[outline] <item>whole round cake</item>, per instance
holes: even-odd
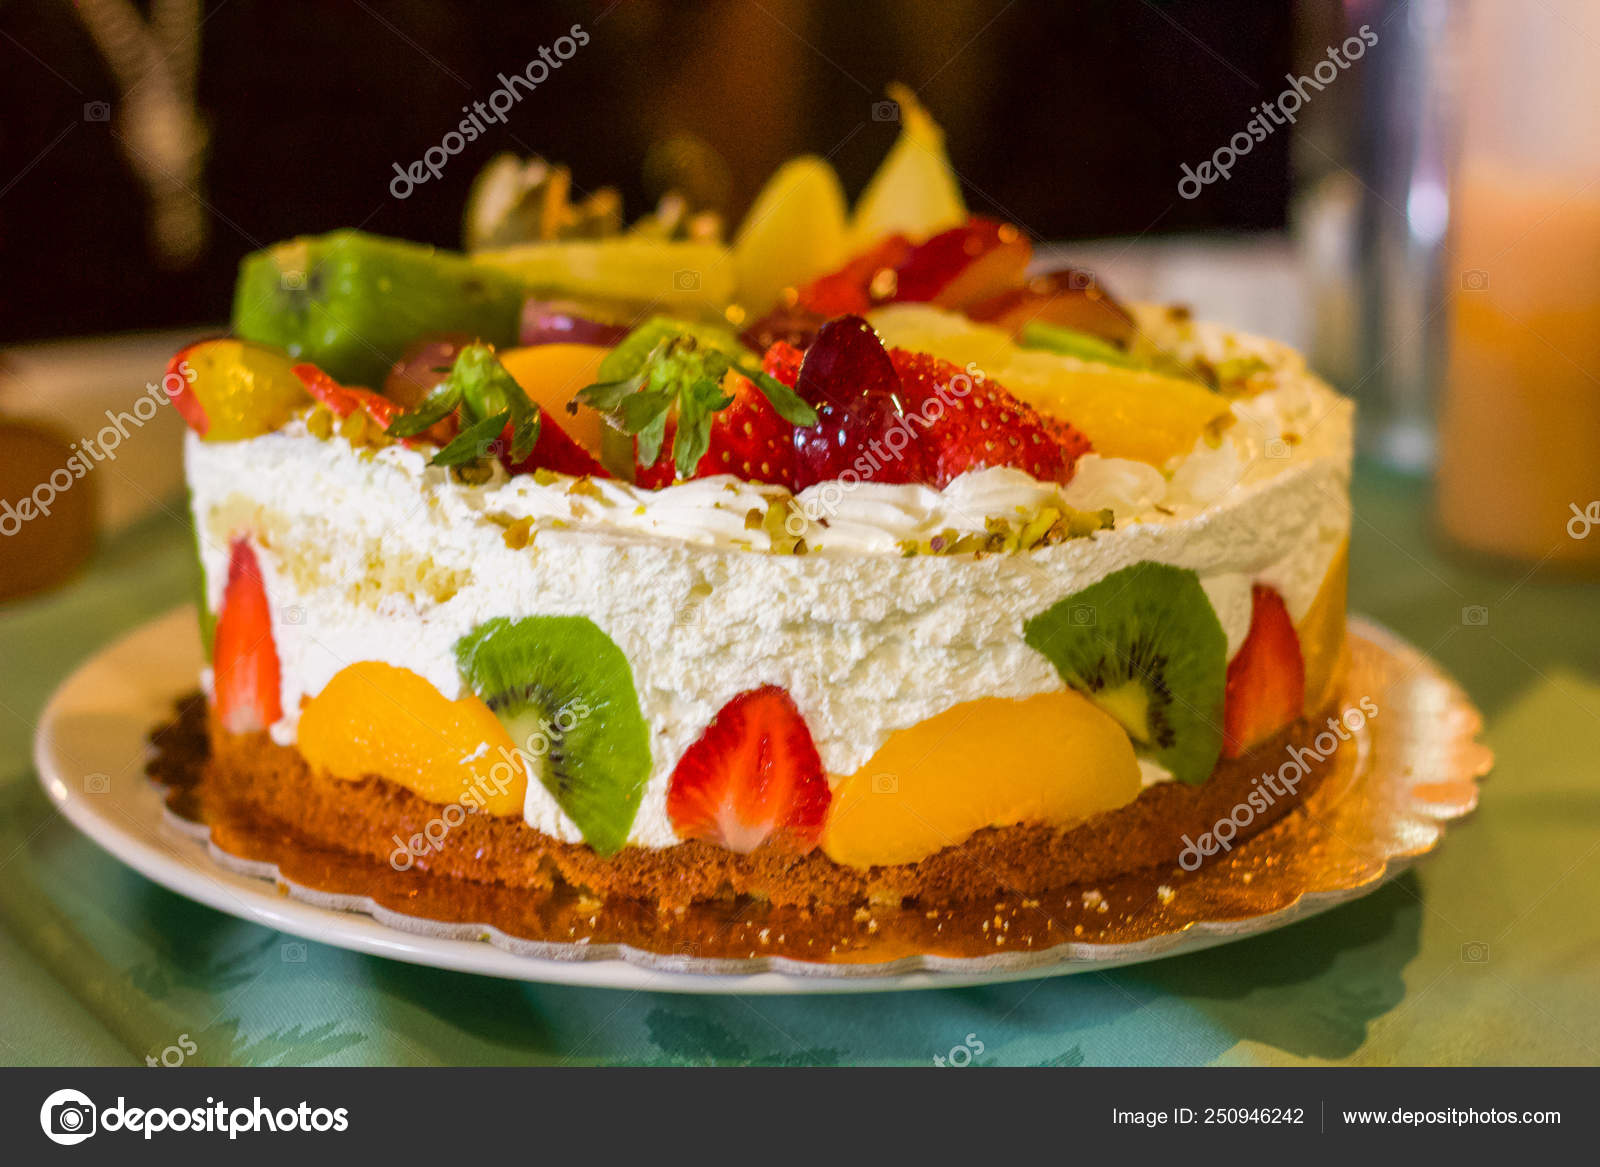
[[[1145,870],[1181,869],[1290,813],[1320,780],[1343,671],[1351,409],[1285,347],[1194,320],[1180,307],[1123,303],[1086,271],[1042,268],[1018,227],[967,215],[932,122],[903,93],[900,138],[851,214],[826,163],[798,158],[777,172],[728,245],[714,219],[672,201],[628,229],[604,196],[571,205],[559,167],[497,159],[475,192],[466,254],[346,232],[295,240],[248,257],[240,273],[232,337],[198,342],[172,358],[204,588],[209,754],[199,788],[206,815],[268,825],[297,847],[358,857],[418,880],[488,884],[537,896],[556,888],[665,913],[712,901],[927,912],[1002,896],[1032,896]]]

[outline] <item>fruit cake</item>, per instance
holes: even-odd
[[[777,172],[728,244],[714,219],[672,205],[626,230],[549,197],[559,169],[498,160],[473,207],[496,246],[458,254],[347,231],[270,247],[242,264],[231,336],[192,344],[172,358],[201,572],[210,745],[203,800],[300,841],[427,878],[579,892],[669,908],[741,897],[783,905],[904,904],[917,909],[1066,887],[1177,864],[1186,847],[1227,819],[1241,837],[1290,812],[1321,777],[1305,748],[1337,707],[1344,656],[1351,408],[1284,346],[1194,320],[1180,307],[1122,302],[1088,272],[1039,264],[1022,229],[967,213],[933,122],[903,93],[901,136],[851,212],[825,162],[799,158]]]

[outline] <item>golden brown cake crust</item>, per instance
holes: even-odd
[[[514,818],[472,815],[410,853],[399,851],[397,861],[441,878],[545,889],[560,881],[601,898],[619,897],[674,906],[735,896],[759,896],[781,905],[829,905],[910,899],[927,908],[1009,895],[1026,895],[1102,880],[1143,868],[1175,866],[1189,841],[1199,841],[1225,819],[1247,817],[1234,837],[1242,841],[1286,815],[1317,787],[1335,763],[1304,752],[1330,727],[1326,720],[1300,720],[1238,759],[1224,759],[1204,786],[1168,782],[1147,788],[1132,803],[1068,828],[1017,826],[986,829],[915,864],[856,869],[834,863],[817,850],[801,856],[769,844],[746,856],[693,840],[663,849],[627,848],[607,860],[583,845],[562,843]],[[389,865],[399,840],[411,840],[440,818],[442,808],[381,777],[350,782],[315,773],[294,749],[275,745],[265,734],[230,735],[210,721],[211,754],[194,795],[202,816],[234,818],[283,831],[305,846],[341,851]],[[1262,797],[1262,779],[1288,762],[1293,747],[1307,763],[1295,790]]]

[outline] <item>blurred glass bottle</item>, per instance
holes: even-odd
[[[1480,0],[1472,6],[1465,58],[1471,86],[1463,93],[1463,131],[1450,241],[1449,361],[1440,414],[1437,504],[1439,525],[1452,540],[1474,550],[1527,561],[1600,566],[1600,5],[1590,0],[1548,0],[1528,6]]]
[[[1296,129],[1293,156],[1298,190],[1294,218],[1312,310],[1311,359],[1318,371],[1358,401],[1358,445],[1363,454],[1398,469],[1421,474],[1432,466],[1435,453],[1435,402],[1444,373],[1447,318],[1441,308],[1448,278],[1446,249],[1455,143],[1464,5],[1458,0],[1300,0],[1297,11],[1297,58],[1307,62],[1363,27],[1371,30],[1376,43],[1361,61],[1309,107]]]

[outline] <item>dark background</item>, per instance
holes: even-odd
[[[224,320],[239,256],[280,238],[344,225],[455,246],[470,178],[497,150],[537,153],[570,164],[579,187],[619,186],[630,219],[649,209],[665,184],[687,171],[734,219],[777,163],[801,150],[829,155],[853,198],[893,140],[895,125],[871,119],[887,81],[909,83],[947,130],[949,150],[973,210],[1017,222],[1039,239],[1282,226],[1288,194],[1288,134],[1272,135],[1251,157],[1251,181],[1218,184],[1193,203],[1175,197],[1180,162],[1197,162],[1247,122],[1251,106],[1281,89],[1292,51],[1292,5],[1278,0],[1013,0],[806,2],[802,0],[438,3],[419,0],[233,0],[205,3],[197,99],[211,138],[201,190],[212,229],[204,252],[182,270],[162,269],[150,247],[145,196],[118,147],[118,88],[69,0],[0,0],[0,341]],[[461,106],[487,94],[577,22],[591,42],[429,182],[402,201],[389,194],[392,165],[413,162],[461,119]],[[86,120],[86,103],[110,102],[112,121]]]

